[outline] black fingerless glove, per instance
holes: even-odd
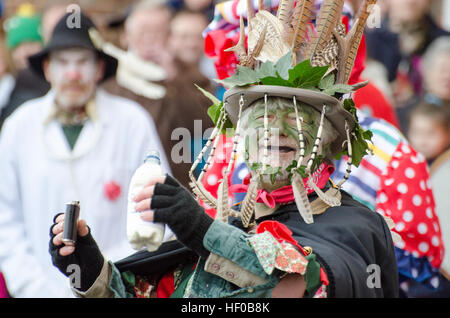
[[[53,224],[50,230],[50,236],[49,251],[51,255],[53,265],[59,269],[65,276],[68,276],[74,272],[72,271],[67,272],[69,265],[74,264],[78,265],[80,268],[80,287],[76,286],[79,291],[87,291],[92,285],[100,274],[102,268],[104,263],[104,258],[91,234],[90,227],[87,235],[82,237],[78,236],[75,247],[75,251],[71,254],[67,256],[61,256],[59,253],[60,248],[66,245],[57,246],[53,244],[53,239],[56,235],[52,233],[53,226],[57,224]],[[59,214],[53,219],[55,220]]]
[[[206,257],[210,254],[203,244],[203,239],[206,233],[213,221],[213,219],[206,214],[203,209],[196,201],[189,191],[182,186],[171,176],[167,175],[166,179],[164,184],[156,183],[153,196],[151,200],[151,209],[154,210],[154,222],[166,223],[175,234],[180,242],[201,256]]]

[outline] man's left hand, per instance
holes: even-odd
[[[141,191],[137,194],[134,200],[136,203],[135,210],[141,213],[141,218],[146,221],[161,223],[166,223],[176,235],[179,241],[195,252],[199,255],[205,257],[209,256],[209,252],[203,245],[203,239],[206,233],[213,221],[213,219],[206,214],[201,206],[196,201],[189,191],[179,184],[179,182],[170,176],[166,175],[151,178]]]

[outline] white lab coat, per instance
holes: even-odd
[[[152,119],[145,110],[132,101],[98,90],[96,96],[98,126],[90,121],[85,124],[72,153],[60,125],[55,121],[43,125],[53,102],[53,93],[49,92],[46,96],[27,102],[6,120],[0,136],[0,270],[4,273],[9,290],[14,297],[70,297],[69,280],[52,265],[49,251],[49,231],[54,215],[65,210],[66,203],[79,199],[81,208],[80,217],[86,220],[98,245],[106,259],[117,260],[134,253],[126,239],[126,212],[128,185],[135,170],[142,163],[147,150],[156,148],[160,151],[163,170],[171,172]],[[121,187],[121,193],[117,200],[109,200],[104,193],[104,185],[112,180]]]

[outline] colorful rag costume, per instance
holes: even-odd
[[[431,191],[428,187],[429,179],[426,163],[418,157],[414,156],[415,152],[396,128],[390,125],[399,126],[391,107],[386,107],[379,98],[371,98],[382,94],[374,87],[367,86],[355,92],[354,98],[357,108],[361,108],[366,113],[365,108],[370,109],[373,116],[366,116],[362,113],[358,113],[361,126],[373,133],[374,154],[363,159],[360,166],[353,171],[343,188],[359,201],[368,207],[392,218],[395,223],[400,222],[396,229],[404,241],[396,244],[397,257],[399,264],[400,281],[406,292],[405,281],[414,280],[433,290],[439,286],[439,266],[442,261],[443,249],[438,219],[434,211],[434,203]],[[217,146],[217,153],[203,182],[205,189],[216,195],[226,161],[231,155],[231,139],[224,136]],[[216,12],[216,21],[222,21],[210,25],[207,38],[207,49],[221,44],[219,33],[223,30],[213,30],[226,22],[231,20],[233,9],[226,7],[232,4],[226,1]],[[238,156],[228,182],[233,185],[241,184],[249,171],[242,156]],[[383,177],[392,173],[388,171],[388,167],[399,162],[409,172],[408,176],[401,174],[397,175],[395,185],[389,182],[385,184],[380,181]],[[365,46],[363,41],[360,47],[350,81],[356,82],[364,68]],[[404,198],[405,203],[411,201],[411,205],[408,210],[403,206],[397,206],[400,193],[394,190],[397,185],[403,182],[409,185],[411,200]],[[336,166],[336,171],[333,178],[336,182],[345,175],[347,167],[345,160],[339,160]],[[403,211],[414,211],[414,219],[409,217],[407,212],[407,227],[404,226]],[[229,196],[235,203],[242,201],[243,195],[239,193],[234,193]],[[412,204],[412,199],[415,195],[424,197],[419,206]],[[426,227],[428,230],[423,233],[418,232],[419,223],[422,230]],[[215,210],[211,208],[206,211],[215,216]],[[231,23],[227,23],[228,30],[233,30]],[[384,118],[390,123],[372,117]],[[383,203],[377,203],[380,195]],[[240,6],[232,6],[237,11]],[[219,61],[223,55],[217,55]],[[384,213],[387,209],[388,214]]]
[[[404,239],[396,244],[396,254],[398,265],[400,281],[403,292],[408,295],[408,281],[415,281],[428,288],[430,292],[438,288],[440,279],[439,270],[443,258],[444,246],[442,241],[439,220],[436,215],[433,194],[430,188],[429,174],[423,157],[412,148],[398,130],[382,120],[364,116],[361,112],[358,116],[362,127],[373,132],[372,142],[374,154],[365,157],[358,168],[353,169],[348,181],[342,186],[351,196],[372,210],[391,218],[396,225],[395,231]],[[226,161],[223,159],[231,156],[231,140],[224,137],[218,145],[217,155],[204,179],[204,188],[216,195]],[[232,189],[239,189],[233,185],[241,185],[250,171],[242,156],[238,156],[229,179]],[[345,175],[346,165],[345,160],[336,161],[336,171],[332,175],[332,179],[337,182]],[[230,199],[235,203],[242,202],[244,194],[235,192],[230,194]],[[215,210],[211,208],[206,211],[211,215],[215,215]]]

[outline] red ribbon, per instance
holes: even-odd
[[[266,189],[258,189],[256,202],[263,203],[270,208],[274,208],[277,203],[282,204],[289,203],[295,201],[293,190],[291,185],[287,186],[284,186],[269,193]],[[318,187],[321,188],[325,187],[326,183],[328,182],[330,176],[334,171],[335,168],[331,165],[324,163],[322,163],[316,171],[312,173],[312,178]],[[248,174],[243,180],[243,184],[239,184],[233,185],[230,188],[231,193],[238,193],[247,192],[250,182],[251,174]],[[304,178],[303,181],[308,194],[309,194],[315,191],[309,186],[307,182],[308,178]]]

